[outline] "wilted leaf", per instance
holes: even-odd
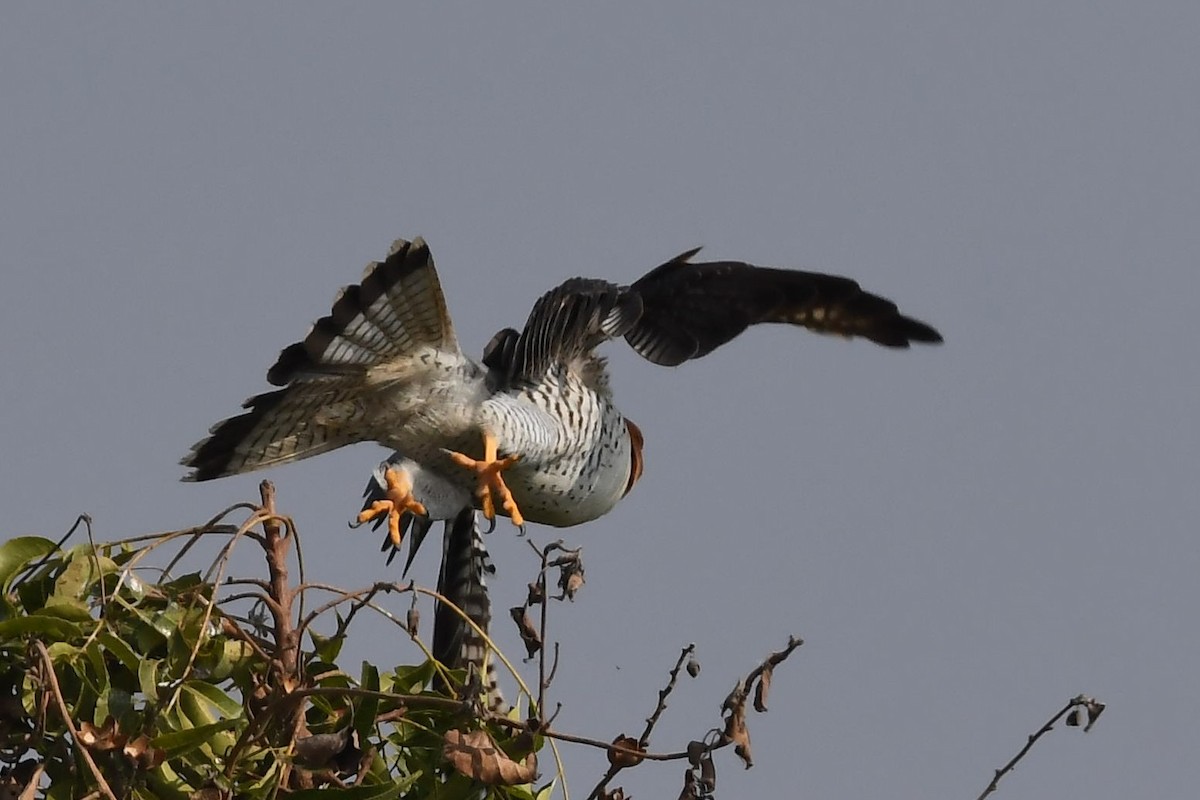
[[[690,657],[685,668],[690,677],[695,678],[701,673],[701,666],[697,659]]]
[[[679,796],[678,800],[697,800],[696,785],[696,780],[694,772],[689,768],[684,774],[684,785]]]
[[[1089,700],[1086,706],[1088,720],[1085,728],[1085,732],[1089,731],[1096,722],[1107,706],[1103,703],[1095,700]]]
[[[526,605],[527,607],[536,605],[544,601],[544,592],[539,582],[531,582],[527,584],[527,596]]]
[[[1073,708],[1066,717],[1065,723],[1067,726],[1074,727],[1078,727],[1080,724],[1080,712],[1078,708]]]
[[[716,781],[715,765],[710,753],[706,753],[700,764],[700,787],[704,796],[709,796],[715,791]]]
[[[87,721],[82,722],[79,727],[79,741],[87,748],[97,752],[106,752],[122,748],[127,741],[128,737],[117,730],[116,723],[112,716],[108,716],[101,727],[97,727]]]
[[[536,757],[531,753],[520,763],[514,761],[498,748],[488,733],[480,730],[465,733],[453,729],[444,736],[443,754],[457,772],[488,785],[515,785],[533,782],[536,776]]]
[[[528,657],[531,658],[538,653],[542,645],[538,631],[529,616],[525,607],[513,607],[510,611],[510,615],[517,625],[519,634],[526,647]]]
[[[414,604],[408,611],[406,617],[406,629],[410,636],[415,637],[419,634],[420,613],[418,609]]]
[[[166,754],[163,749],[151,746],[149,737],[143,734],[124,745],[123,754],[134,764],[137,769],[145,771],[156,769],[162,764],[165,759]]]
[[[758,682],[756,686],[753,704],[755,710],[761,713],[767,711],[766,702],[770,687],[773,671],[772,667],[766,667],[761,673]]]
[[[635,766],[644,760],[639,753],[645,753],[645,748],[641,747],[638,740],[622,734],[615,738],[612,743],[624,750],[608,749],[607,754],[608,761],[611,765],[623,768]]]
[[[563,567],[558,584],[563,593],[566,598],[573,601],[577,592],[585,584],[584,574],[582,568],[576,565],[572,567]]]
[[[726,720],[724,735],[727,740],[733,742],[735,754],[741,759],[747,769],[753,766],[750,744],[750,739],[745,719],[745,708],[743,703],[732,708],[730,713]]]

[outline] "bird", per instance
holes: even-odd
[[[436,604],[432,653],[443,665],[475,672],[485,704],[496,710],[503,702],[489,661],[486,636],[492,612],[484,576],[494,571],[478,525],[477,509],[493,526],[499,513],[523,529],[526,521],[564,528],[591,521],[611,511],[639,480],[644,468],[642,431],[615,405],[605,360],[594,351],[608,340],[622,338],[644,359],[669,367],[705,356],[757,323],[791,324],[820,333],[863,338],[890,349],[943,341],[932,326],[900,313],[894,302],[864,290],[852,279],[822,273],[758,266],[736,261],[694,262],[699,247],[679,254],[627,285],[599,279],[570,278],[537,299],[522,329],[503,328],[492,337],[477,363],[460,349],[428,245],[420,237],[396,240],[384,260],[368,264],[360,282],[341,289],[328,315],[317,320],[304,339],[285,348],[266,376],[278,388],[247,399],[242,413],[215,424],[180,462],[191,469],[184,480],[204,481],[297,461],[358,442],[375,441],[396,451],[372,473],[355,524],[387,522],[389,562],[411,530],[407,570],[435,520],[444,522],[444,541],[438,583],[443,602]]]
[[[396,451],[367,490],[374,498],[358,521],[385,517],[394,547],[402,542],[401,528],[415,519],[453,521],[464,507],[478,508],[493,527],[498,514],[523,529],[526,521],[567,528],[596,519],[611,511],[639,480],[643,471],[644,434],[615,404],[606,361],[595,350],[608,340],[623,338],[639,356],[655,364],[672,367],[707,355],[754,324],[789,324],[819,333],[862,338],[894,350],[944,341],[935,327],[901,313],[894,302],[867,291],[851,278],[817,272],[760,266],[737,261],[694,262],[699,247],[679,254],[629,284],[576,276],[543,294],[534,304],[522,329],[504,328],[494,335],[476,362],[460,348],[428,244],[420,237],[396,240],[385,259],[368,265],[360,282],[341,289],[328,316],[318,319],[304,339],[285,348],[266,376],[277,389],[248,398],[243,413],[217,423],[180,463],[192,469],[183,480],[204,481],[296,461],[358,442],[375,441]]]

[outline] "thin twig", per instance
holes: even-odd
[[[1041,737],[1052,730],[1055,724],[1074,709],[1082,706],[1087,709],[1088,721],[1084,728],[1084,732],[1088,732],[1106,706],[1090,697],[1081,694],[1073,698],[1038,730],[1029,736],[1025,744],[1013,758],[1002,767],[996,770],[990,783],[978,797],[977,800],[983,800],[997,790],[999,783],[1003,777],[1013,770],[1032,748]],[[1072,724],[1069,719],[1067,724]]]
[[[648,747],[650,736],[661,715],[667,706],[667,700],[677,682],[678,675],[686,660],[695,650],[695,644],[691,643],[682,649],[679,657],[674,667],[670,670],[668,683],[659,693],[657,704],[652,714],[646,721],[646,726],[639,740],[639,745],[643,748]]]
[[[695,646],[694,642],[683,648],[675,665],[669,672],[669,679],[667,684],[659,693],[655,709],[646,721],[646,726],[639,740],[639,751],[635,752],[611,743],[599,743],[611,752],[624,753],[631,753],[641,758],[650,758],[650,760],[674,760],[670,758],[658,759],[640,752],[646,748],[649,742],[649,737],[667,705],[666,701],[676,685],[678,674],[687,657],[694,652]],[[601,797],[608,784],[627,764],[623,761],[612,759],[608,769],[593,789],[587,800]],[[593,742],[577,742],[590,744]]]
[[[72,740],[77,750],[90,769],[102,793],[110,800],[117,800],[116,796],[104,778],[98,766],[81,740],[78,730],[75,726],[63,695],[54,670],[51,658],[44,644],[39,640],[35,640],[34,644],[38,651],[42,660],[44,670],[52,692],[57,704],[60,715],[71,735]]]

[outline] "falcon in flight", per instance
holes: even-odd
[[[203,481],[294,461],[358,442],[375,441],[397,451],[378,471],[359,522],[386,517],[393,545],[399,546],[403,527],[416,520],[425,532],[433,519],[452,521],[466,508],[479,508],[491,522],[499,512],[521,527],[527,521],[570,527],[610,512],[641,476],[643,435],[615,406],[604,361],[594,351],[607,340],[621,337],[644,359],[669,367],[706,355],[756,323],[784,323],[846,337],[860,336],[890,349],[943,341],[935,328],[900,313],[893,302],[865,291],[852,279],[813,272],[761,267],[734,261],[694,262],[695,249],[666,262],[629,285],[573,277],[537,300],[522,330],[506,328],[494,335],[478,364],[460,349],[427,244],[398,240],[385,260],[369,265],[360,283],[341,290],[329,315],[317,321],[305,339],[284,349],[266,378],[280,388],[248,399],[243,413],[216,424],[181,463],[193,469],[184,480]]]

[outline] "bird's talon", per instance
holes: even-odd
[[[494,528],[498,499],[500,508],[505,511],[515,525],[523,527],[524,519],[501,473],[519,461],[520,455],[510,455],[503,458],[498,458],[498,443],[494,436],[484,432],[484,459],[476,459],[458,452],[446,451],[452,461],[459,466],[472,470],[476,476],[477,486],[476,493],[483,516],[490,522],[489,534]]]
[[[416,500],[412,493],[412,483],[407,473],[390,467],[385,472],[385,499],[377,500],[368,508],[360,512],[355,521],[351,523],[351,527],[357,527],[386,513],[389,537],[394,547],[399,548],[403,539],[400,525],[402,517],[405,512],[424,517],[427,512],[425,506]]]

